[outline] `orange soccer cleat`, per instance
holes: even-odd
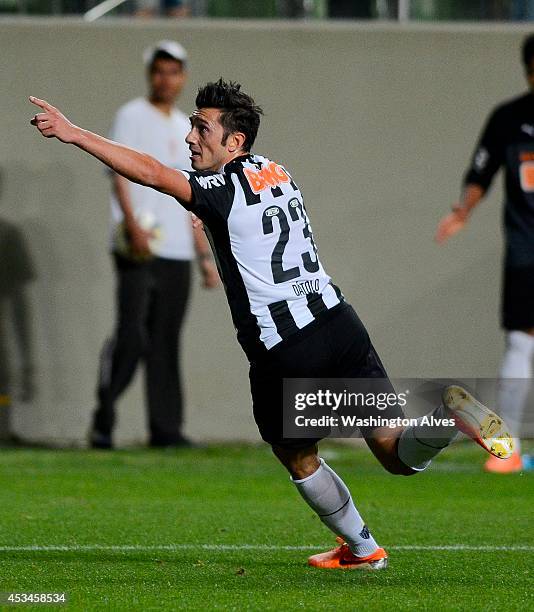
[[[351,551],[348,545],[342,538],[338,537],[336,540],[341,544],[334,549],[324,553],[320,553],[309,557],[308,562],[310,566],[326,569],[352,569],[375,570],[381,570],[386,568],[388,563],[388,556],[386,552],[383,548],[378,548],[375,552],[368,556],[364,557],[357,557]]]
[[[523,469],[523,465],[521,457],[517,451],[514,451],[512,455],[505,461],[504,461],[491,455],[484,465],[484,470],[488,472],[505,474],[518,472]]]

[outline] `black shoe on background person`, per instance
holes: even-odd
[[[89,444],[91,448],[96,449],[112,450],[114,448],[111,434],[106,434],[98,431],[92,428],[89,435]]]

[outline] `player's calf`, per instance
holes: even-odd
[[[321,459],[317,455],[317,446],[313,445],[304,449],[292,449],[285,447],[273,446],[273,450],[276,455],[292,475],[292,480],[301,496],[316,513],[324,524],[337,536],[341,536],[349,549],[352,555],[363,558],[372,555],[378,550],[378,546],[355,506],[350,493],[342,479]],[[295,477],[306,474],[303,478]]]
[[[410,476],[418,473],[418,470],[413,469],[407,465],[399,458],[398,449],[399,438],[404,430],[404,428],[400,427],[396,429],[375,430],[370,436],[366,436],[365,441],[375,457],[388,472],[394,475]]]

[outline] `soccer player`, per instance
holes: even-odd
[[[383,569],[387,564],[387,554],[376,542],[359,513],[344,482],[318,455],[317,439],[284,439],[282,423],[282,382],[284,377],[345,377],[378,378],[388,383],[387,375],[361,321],[322,267],[301,192],[285,167],[251,152],[260,122],[261,110],[250,96],[241,91],[240,85],[220,80],[199,89],[187,139],[193,172],[176,171],[148,156],[73,125],[60,111],[45,101],[33,97],[29,100],[43,110],[31,120],[43,136],[76,145],[130,180],[173,196],[204,223],[223,281],[239,341],[249,358],[254,417],[260,432],[288,471],[301,496],[339,538],[340,546],[309,558],[310,566],[347,569]],[[430,425],[421,421],[415,426],[386,431],[376,428],[364,432],[368,446],[388,472],[409,476],[425,469],[433,458],[456,437],[457,427]],[[460,387],[452,386],[444,390],[443,403],[431,414],[437,419],[453,416],[458,426],[465,430],[488,452],[507,457],[510,439],[502,430],[502,421]],[[392,409],[384,417],[402,416],[400,409]],[[294,291],[294,284],[310,288],[306,291]],[[488,419],[495,425],[488,431]]]
[[[453,206],[453,211],[442,219],[436,233],[437,242],[443,243],[465,227],[473,210],[485,196],[495,175],[501,166],[505,166],[505,208],[504,213],[505,247],[501,323],[506,332],[506,348],[500,371],[499,408],[509,424],[515,424],[516,433],[520,427],[531,381],[534,350],[534,35],[529,35],[524,42],[522,52],[527,78],[531,91],[497,107],[490,116],[474,153],[471,165],[465,175],[463,192],[460,201]],[[522,470],[519,443],[516,439],[516,450],[509,461],[503,462],[491,456],[485,463],[486,471],[506,473]]]

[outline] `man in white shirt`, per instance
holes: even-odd
[[[210,254],[209,246],[203,232],[192,229],[190,216],[173,198],[132,182],[114,173],[112,179],[110,242],[117,276],[117,319],[115,333],[106,343],[102,351],[98,387],[98,405],[94,415],[90,441],[92,446],[98,448],[113,448],[112,434],[115,421],[115,402],[131,381],[140,360],[144,361],[146,372],[146,397],[151,447],[182,446],[190,444],[182,434],[183,406],[179,359],[180,333],[189,295],[191,262],[196,253],[205,288],[217,286],[218,275]],[[116,115],[111,134],[113,139],[126,145],[146,151],[160,161],[174,168],[189,168],[189,151],[184,139],[191,127],[187,116],[174,106],[186,80],[187,53],[179,43],[165,40],[146,50],[143,56],[147,71],[149,89],[148,96],[135,99],[122,106]]]

